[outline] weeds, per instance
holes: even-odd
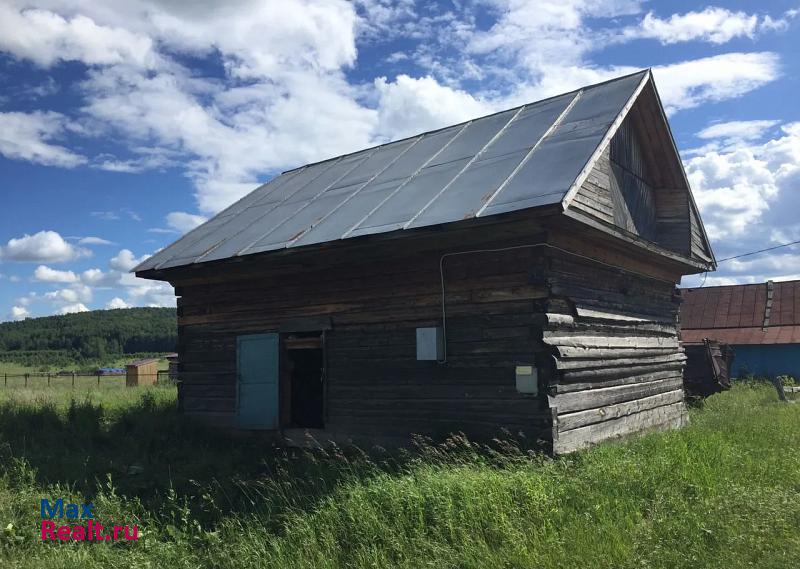
[[[281,448],[265,440],[232,438],[188,421],[175,411],[173,391],[161,388],[145,391],[144,396],[122,401],[90,394],[82,398],[8,399],[0,403],[0,565],[18,567],[337,567],[786,567],[800,563],[800,459],[798,437],[800,406],[778,405],[771,387],[750,382],[708,399],[702,408],[692,410],[689,428],[601,446],[556,460],[511,437],[479,445],[458,434],[441,443],[419,438],[403,452],[333,446],[317,451]],[[104,521],[140,525],[140,542],[105,544],[44,544],[38,538],[38,501],[44,496],[91,500]]]

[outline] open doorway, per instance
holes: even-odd
[[[287,371],[290,387],[290,397],[289,422],[291,427],[306,428],[324,428],[323,416],[324,382],[324,358],[322,338],[322,332],[300,332],[287,335],[284,340],[287,357]]]

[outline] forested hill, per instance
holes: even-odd
[[[33,364],[55,362],[100,360],[117,355],[147,352],[168,352],[176,350],[177,334],[176,310],[172,308],[132,308],[130,309],[100,310],[80,313],[31,319],[15,322],[0,323],[0,359]]]

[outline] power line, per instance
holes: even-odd
[[[727,261],[739,258],[753,255],[778,249],[798,244],[800,244],[800,240],[786,243],[763,249],[746,253],[741,254],[717,260],[717,264]],[[705,272],[703,276],[703,282],[696,288],[703,288],[706,282],[706,280],[709,272]]]
[[[717,264],[730,260],[748,256],[769,251],[798,244],[800,244],[800,240],[786,243],[763,249],[746,253],[733,256],[717,260]]]

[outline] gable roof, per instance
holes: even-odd
[[[135,268],[135,272],[165,269],[282,249],[322,243],[377,233],[406,230],[562,203],[590,168],[592,160],[611,137],[651,75],[647,70],[453,126],[290,170],[271,180]]]
[[[755,284],[682,289],[683,300],[680,312],[681,336],[683,343],[700,343],[705,337],[735,345],[800,343],[800,281],[770,282]]]

